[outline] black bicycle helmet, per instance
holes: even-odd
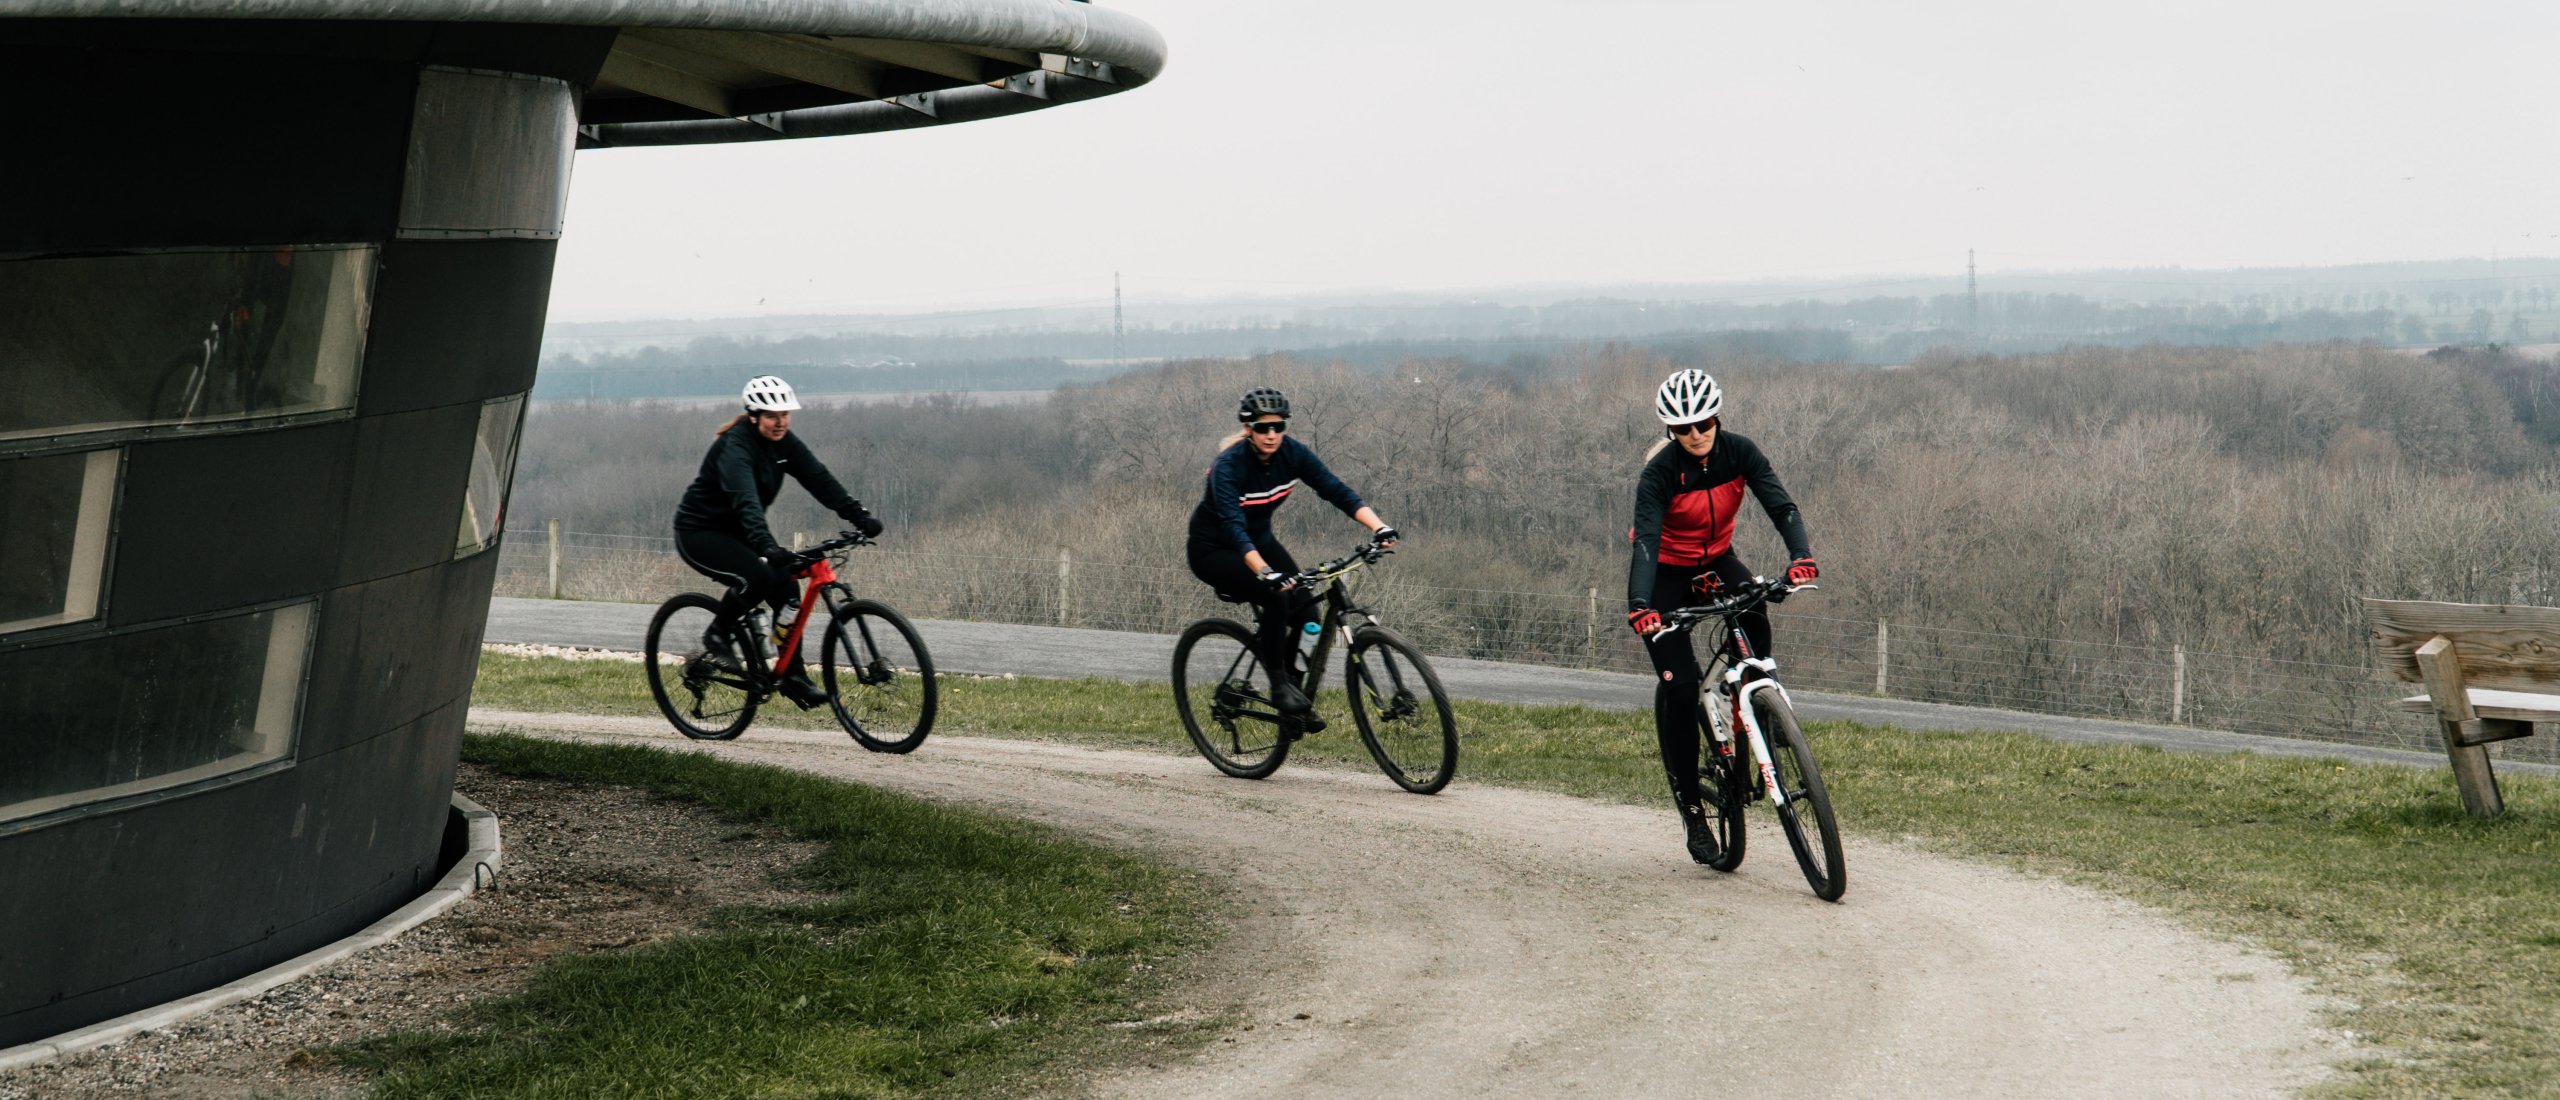
[[[1278,390],[1266,387],[1251,390],[1241,398],[1238,416],[1240,421],[1249,422],[1260,416],[1276,415],[1286,418],[1291,413],[1287,398]]]

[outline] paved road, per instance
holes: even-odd
[[[2217,753],[2242,751],[2443,769],[2446,760],[2437,754],[2176,727],[1796,690],[1799,714],[1813,720],[1850,720],[1920,731],[2019,731],[2067,742],[2153,745],[2171,751]],[[1066,628],[929,620],[917,623],[940,669],[953,672],[1066,678],[1099,677],[1135,682],[1163,682],[1170,675],[1172,636]],[[1650,707],[1651,683],[1645,676],[1435,656],[1432,663],[1453,695],[1499,702],[1582,705],[1610,711]],[[643,645],[650,605],[501,598],[493,599],[485,638],[492,642],[567,645],[639,650]],[[2555,765],[2499,761],[2499,771],[2560,775]]]

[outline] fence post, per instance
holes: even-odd
[[[1058,586],[1057,611],[1057,621],[1059,626],[1069,626],[1071,603],[1071,566],[1070,551],[1063,549],[1059,553],[1057,580]]]
[[[548,597],[555,600],[561,598],[560,571],[560,521],[555,517],[547,521],[548,551]]]
[[[1876,639],[1876,661],[1875,694],[1883,696],[1888,694],[1888,626],[1887,621],[1880,619],[1877,624]]]
[[[1585,669],[1597,668],[1597,648],[1596,644],[1598,615],[1597,587],[1587,588],[1586,641]]]
[[[2187,664],[2182,643],[2173,643],[2171,713],[2170,720],[2173,725],[2184,724],[2183,707]]]
[[[810,533],[803,531],[795,531],[790,546],[796,553],[812,543]]]

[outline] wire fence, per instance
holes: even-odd
[[[2394,705],[2415,687],[2388,682],[2368,664],[2347,665],[1826,617],[1791,604],[1772,609],[1777,651],[1789,684],[1815,690],[2093,718],[2170,724],[2318,741],[2440,752],[2435,724]],[[1250,609],[1219,602],[1185,567],[1079,560],[1064,552],[1039,556],[918,552],[871,547],[853,554],[845,574],[856,589],[918,618],[1002,622],[1169,634],[1206,615],[1250,620]],[[1432,655],[1646,674],[1652,667],[1604,587],[1548,592],[1428,586],[1401,581],[1390,562],[1355,575],[1360,601]],[[669,537],[511,531],[502,548],[497,585],[499,595],[653,603],[679,591],[719,592],[719,587],[682,564]],[[2513,759],[2560,763],[2560,739],[2534,739],[2493,744],[2492,753]]]

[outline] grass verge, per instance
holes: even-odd
[[[1949,854],[1989,858],[2133,897],[2215,932],[2243,937],[2277,952],[2340,1003],[2333,1021],[2371,1049],[2313,1094],[2340,1098],[2560,1095],[2560,1051],[2545,1038],[2560,1031],[2560,782],[2524,774],[2502,777],[2509,812],[2489,822],[2465,817],[2445,771],[2254,755],[2183,755],[2148,748],[2070,745],[2019,734],[1940,734],[1846,723],[1812,723],[1809,730],[1849,837],[1853,901],[1857,840],[1885,836]],[[1460,702],[1461,782],[1496,782],[1640,805],[1664,801],[1648,714]],[[1116,683],[948,678],[938,731],[1047,739],[1188,753],[1167,687]],[[475,704],[512,709],[655,715],[636,666],[484,654]],[[1302,743],[1290,760],[1368,765],[1348,720]],[[795,713],[777,723],[824,726]]]
[[[726,909],[702,934],[626,951],[558,957],[542,966],[522,993],[465,1008],[457,1031],[396,1033],[343,1048],[336,1057],[374,1074],[377,1097],[809,1096],[894,1097],[1021,1091],[1031,1071],[1185,1042],[1187,1027],[1113,1028],[1158,981],[1161,961],[1208,936],[1213,886],[1140,858],[1066,840],[1043,829],[788,771],[641,748],[560,743],[512,736],[472,736],[464,756],[510,775],[643,788],[826,844],[821,856],[799,873],[828,900],[776,909]]]

